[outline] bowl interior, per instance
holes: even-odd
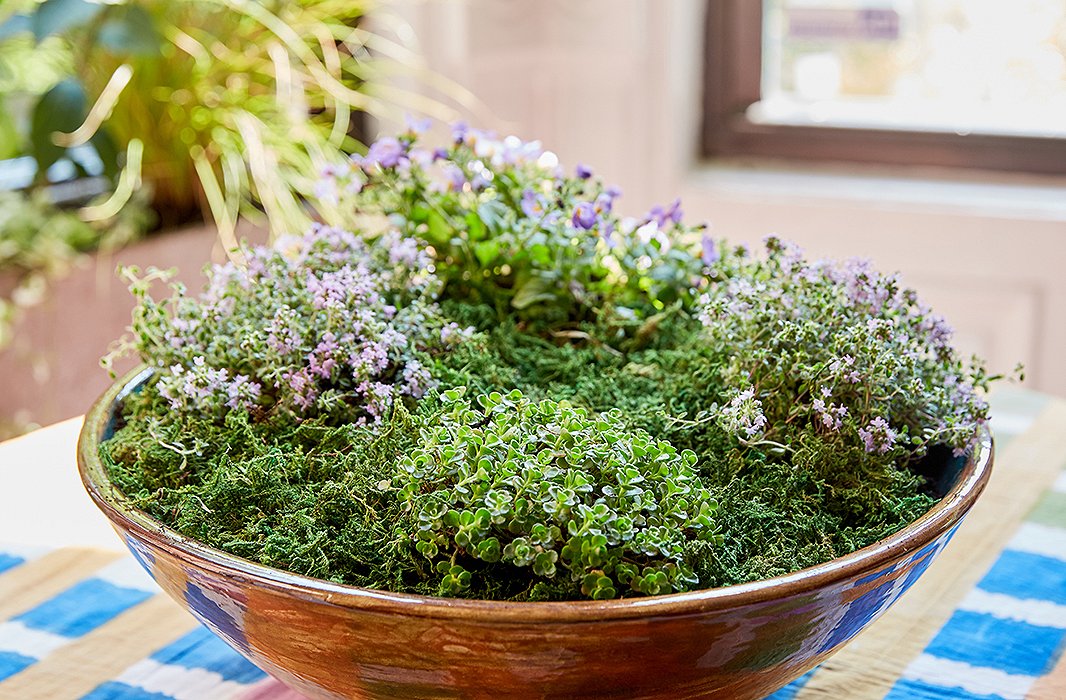
[[[974,452],[968,457],[953,457],[950,449],[934,450],[915,467],[930,480],[930,488],[941,500],[924,516],[889,537],[830,562],[769,579],[731,586],[649,597],[616,600],[525,603],[438,598],[359,588],[286,572],[249,561],[185,537],[132,506],[110,482],[98,453],[100,443],[110,438],[120,426],[120,406],[124,398],[140,389],[151,375],[151,368],[140,367],[130,372],[103,394],[88,414],[79,441],[79,467],[83,483],[93,500],[117,527],[219,575],[239,576],[258,586],[342,606],[418,610],[419,614],[444,616],[489,615],[495,620],[548,621],[581,621],[591,614],[603,619],[723,609],[819,589],[833,581],[868,576],[923,547],[956,527],[984,488],[990,474],[994,444],[986,428],[978,438]]]

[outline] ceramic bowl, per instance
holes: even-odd
[[[488,698],[669,698],[727,698],[737,700],[763,697],[816,666],[877,618],[913,584],[946,545],[989,479],[993,449],[987,432],[970,460],[942,458],[932,475],[945,496],[931,511],[893,536],[833,561],[783,576],[737,586],[661,596],[599,602],[516,603],[423,597],[345,586],[265,567],[188,539],[136,509],[109,482],[98,454],[99,444],[114,431],[117,406],[148,376],[142,369],[118,382],[100,398],[87,416],[79,442],[79,466],[86,489],[141,564],[170,596],[253,663],[309,698]]]

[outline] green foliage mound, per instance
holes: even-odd
[[[460,128],[450,148],[423,150],[414,127],[397,138],[387,137],[324,184],[341,205],[360,213],[359,233],[319,227],[272,250],[243,251],[247,265],[215,268],[205,294],[195,299],[179,288],[166,303],[151,299],[153,271],[133,284],[140,301],[127,343],[154,370],[151,379],[122,406],[121,426],[100,452],[116,486],[137,506],[182,533],[240,557],[331,581],[402,592],[506,600],[560,600],[652,595],[758,580],[834,559],[890,535],[925,513],[939,498],[923,476],[929,459],[964,458],[988,414],[981,393],[992,379],[977,359],[966,363],[950,348],[950,328],[895,280],[860,261],[811,263],[793,246],[771,237],[760,255],[710,239],[700,228],[683,226],[678,202],[633,220],[615,212],[617,194],[582,168],[569,177],[538,146]]]
[[[394,483],[419,523],[417,549],[445,575],[441,592],[454,595],[469,588],[471,576],[458,561],[464,554],[489,563],[498,562],[532,570],[531,580],[552,579],[563,574],[592,599],[613,598],[623,588],[649,595],[686,589],[698,582],[683,559],[687,540],[721,543],[713,517],[718,506],[697,476],[695,452],[679,452],[666,441],[656,440],[643,431],[627,431],[615,411],[593,417],[587,410],[547,399],[533,404],[516,389],[505,396],[497,392],[476,396],[480,411],[462,401],[463,391],[452,388],[440,396],[445,407],[436,424],[422,429],[416,447],[400,457]]]

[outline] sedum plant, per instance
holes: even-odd
[[[697,476],[695,453],[678,449],[641,431],[628,431],[616,412],[595,416],[584,409],[553,401],[531,402],[518,391],[478,395],[472,406],[464,400],[465,387],[442,392],[443,409],[432,425],[422,428],[416,446],[398,459],[398,474],[393,483],[408,506],[418,517],[417,549],[442,572],[441,593],[460,593],[470,587],[470,574],[461,563],[464,557],[529,569],[532,580],[567,577],[580,587],[581,593],[594,599],[613,598],[623,589],[649,595],[684,590],[699,582],[684,560],[686,540],[720,541],[713,518],[717,505]]]
[[[400,136],[383,138],[321,181],[318,194],[349,215],[350,230],[320,225],[271,249],[244,250],[243,263],[214,267],[199,298],[178,287],[166,302],[147,293],[158,272],[132,279],[140,301],[126,345],[155,370],[144,388],[125,400],[123,425],[101,449],[113,479],[134,503],[185,534],[237,555],[334,581],[404,592],[511,600],[556,600],[651,595],[758,580],[818,564],[878,541],[923,515],[941,497],[927,477],[933,462],[967,455],[988,417],[982,393],[993,379],[978,360],[965,361],[951,348],[949,327],[897,281],[861,261],[808,261],[796,247],[771,236],[760,254],[711,239],[700,227],[684,226],[678,202],[631,219],[618,213],[618,196],[582,168],[568,175],[538,145],[458,127],[445,148],[430,149],[413,123]]]

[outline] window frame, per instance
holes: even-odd
[[[762,0],[708,0],[706,13],[702,155],[714,158],[744,157],[779,160],[837,162],[991,170],[1048,175],[1066,174],[1066,138],[954,133],[754,123],[746,117],[746,109],[760,99],[762,72]]]

